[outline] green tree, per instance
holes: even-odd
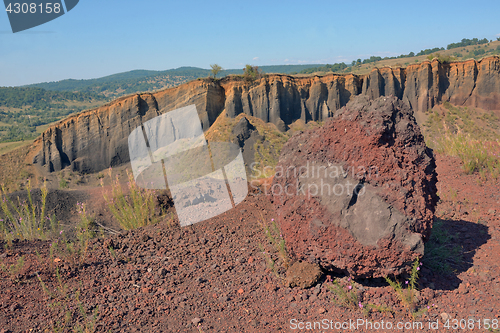
[[[263,74],[259,69],[258,66],[252,66],[248,64],[247,64],[245,68],[243,69],[244,71],[244,76],[247,80],[252,81],[257,80],[255,79],[260,78],[264,75]]]
[[[215,79],[218,73],[223,70],[223,68],[217,64],[214,64],[210,65],[212,69],[211,70],[212,75],[213,73],[213,78]]]

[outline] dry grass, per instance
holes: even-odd
[[[24,188],[23,184],[25,184],[27,179],[31,175],[31,171],[29,167],[25,162],[26,155],[27,155],[31,146],[24,146],[17,149],[11,151],[5,154],[0,156],[0,184],[4,184],[6,191],[11,192]]]
[[[454,134],[446,131],[443,136],[439,138],[435,141],[435,149],[439,152],[451,156],[459,157],[462,163],[463,170],[468,174],[479,172],[482,178],[486,178],[486,172],[496,180],[500,173],[500,141],[486,141],[473,139],[471,135],[462,133]]]
[[[493,112],[486,112],[465,107],[456,107],[445,101],[442,107],[435,108],[427,113],[427,120],[423,125],[423,131],[427,145],[436,151],[447,155],[459,157],[462,163],[464,171],[468,174],[479,173],[483,179],[490,177],[497,179],[500,174],[500,118]]]
[[[104,198],[110,210],[117,221],[123,229],[128,230],[134,229],[159,222],[163,211],[158,214],[155,210],[155,202],[154,200],[156,195],[155,191],[140,188],[135,182],[133,175],[127,172],[128,175],[127,194],[123,191],[122,186],[119,181],[118,177],[113,178],[111,168],[109,170],[109,177],[111,180],[111,194],[104,192]]]
[[[24,147],[29,145],[34,141],[32,140],[28,140],[24,141],[8,142],[0,143],[0,155],[3,155],[12,151],[13,151],[18,148]]]

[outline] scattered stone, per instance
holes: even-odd
[[[461,294],[465,294],[469,292],[468,291],[466,285],[463,283],[461,283],[458,288],[458,292]]]
[[[15,312],[14,311],[21,308],[19,304],[15,303],[11,305],[9,309],[10,309],[11,312]]]
[[[322,307],[318,309],[318,313],[321,314],[325,313],[326,311],[326,309]]]
[[[168,271],[164,268],[163,267],[159,269],[159,274],[162,278],[163,277],[167,274]]]
[[[191,322],[195,325],[197,325],[202,322],[202,319],[198,317],[196,317],[192,319]]]
[[[227,296],[220,296],[219,299],[219,301],[223,302],[227,302],[231,299]]]
[[[297,261],[289,267],[286,274],[285,285],[290,287],[309,288],[317,283],[323,274],[319,265],[317,264],[313,264],[303,261]]]
[[[440,314],[440,316],[443,322],[445,322],[450,319],[450,315],[446,313],[444,313],[444,312]]]

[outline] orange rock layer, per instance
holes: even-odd
[[[490,110],[500,110],[500,58],[496,56],[482,59],[443,64],[436,60],[411,65],[406,68],[390,68],[374,69],[370,74],[362,76],[333,74],[320,77],[296,77],[273,74],[252,83],[237,77],[229,77],[219,81],[195,80],[177,87],[153,93],[135,94],[120,98],[103,106],[68,117],[46,130],[35,142],[32,149],[33,162],[51,172],[70,166],[75,170],[86,172],[96,172],[112,166],[128,162],[128,136],[132,130],[145,121],[170,110],[192,104],[196,105],[204,130],[208,129],[224,109],[230,118],[244,113],[275,124],[280,130],[285,130],[289,124],[299,119],[305,121],[321,121],[333,115],[335,111],[346,105],[352,96],[363,94],[371,98],[393,95],[407,103],[414,111],[423,112],[441,102],[448,101],[456,105],[472,106]]]

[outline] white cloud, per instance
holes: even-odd
[[[500,33],[499,33],[494,36],[500,37]]]
[[[257,57],[254,57],[253,60],[255,61],[257,61],[261,58]]]

